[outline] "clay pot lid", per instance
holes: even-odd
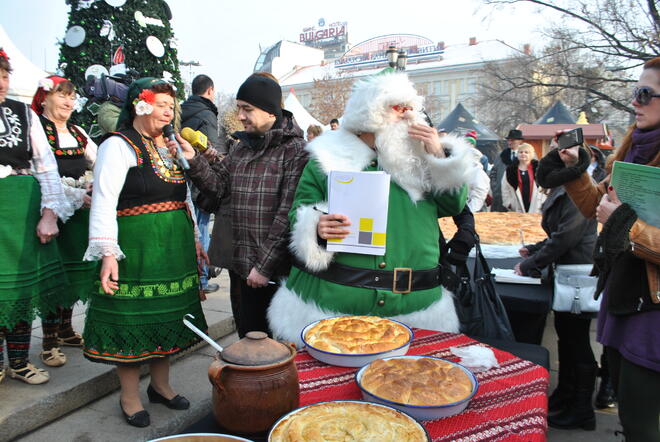
[[[268,337],[266,333],[259,331],[251,331],[246,334],[244,338],[224,349],[222,353],[222,359],[227,362],[240,365],[251,366],[255,366],[268,365],[283,361],[291,356],[291,352],[287,346]]]

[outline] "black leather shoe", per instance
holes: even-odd
[[[208,283],[206,287],[202,289],[204,293],[212,293],[218,291],[220,287],[219,284],[213,283]]]
[[[129,416],[124,410],[120,399],[120,407],[126,421],[129,425],[142,428],[150,425],[150,417],[149,413],[145,410],[141,410],[134,414]]]
[[[151,403],[160,403],[166,406],[171,409],[178,410],[185,410],[189,408],[190,404],[188,400],[184,397],[180,395],[176,395],[176,396],[169,400],[164,397],[160,394],[149,384],[147,391],[148,398]]]

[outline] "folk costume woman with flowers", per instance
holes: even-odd
[[[57,164],[38,118],[25,104],[6,98],[12,69],[7,55],[0,47],[0,209],[3,221],[0,225],[0,383],[5,376],[4,359],[4,343],[6,339],[9,362],[8,376],[30,384],[42,384],[49,380],[48,372],[31,364],[28,359],[31,334],[31,324],[36,314],[44,314],[57,308],[58,292],[67,283],[65,272],[54,238],[58,235],[58,218],[64,222],[73,212],[64,195],[57,168]]]
[[[69,283],[68,287],[60,292],[59,306],[42,317],[43,341],[43,350],[40,355],[44,364],[54,367],[66,364],[66,356],[60,349],[60,345],[78,347],[82,347],[82,336],[73,330],[71,322],[73,305],[79,300],[86,300],[92,289],[96,268],[95,263],[82,260],[87,245],[89,216],[89,209],[91,202],[91,169],[96,158],[97,146],[81,127],[68,123],[74,109],[76,95],[75,86],[65,78],[57,76],[50,76],[41,80],[32,102],[31,107],[37,114],[57,163],[65,195],[76,213],[65,224],[59,223],[58,247],[66,270]]]
[[[174,392],[169,382],[169,357],[182,351],[199,341],[198,337],[181,323],[185,314],[193,314],[196,326],[205,331],[206,325],[199,298],[199,282],[193,220],[186,202],[187,187],[183,173],[167,150],[162,128],[173,120],[175,94],[171,84],[152,78],[143,78],[132,83],[118,123],[119,131],[110,134],[100,146],[94,172],[95,181],[91,207],[89,245],[85,255],[85,260],[101,260],[100,286],[90,297],[84,332],[84,356],[92,361],[116,364],[121,386],[120,406],[129,425],[144,427],[150,425],[150,416],[141,403],[139,392],[139,364],[150,364],[151,382],[147,391],[150,402],[161,403],[172,409],[188,409],[189,401]]]

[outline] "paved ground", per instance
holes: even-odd
[[[209,346],[201,346],[174,363],[172,369],[172,382],[175,389],[188,397],[192,405],[190,410],[184,412],[170,410],[159,404],[149,404],[145,393],[149,377],[142,379],[140,387],[145,405],[151,415],[152,425],[145,429],[138,429],[125,424],[119,408],[118,382],[112,366],[90,363],[81,356],[79,350],[71,348],[64,349],[70,362],[62,368],[51,369],[51,381],[41,386],[29,386],[7,378],[0,386],[0,441],[17,440],[28,442],[55,441],[95,442],[116,441],[141,441],[178,433],[207,415],[211,409],[210,386],[207,377],[207,369],[215,353]],[[219,342],[225,346],[236,340],[228,297],[228,282],[224,273],[213,281],[221,285],[220,291],[211,295],[203,305],[213,336],[222,337]],[[604,442],[622,440],[613,434],[619,427],[615,409],[597,413],[597,430],[592,432],[548,429],[548,440],[559,442]],[[551,351],[551,388],[555,387],[557,375],[556,338],[552,324],[552,317],[549,316],[543,343]],[[37,326],[34,331],[32,361],[41,366],[38,356],[41,332]],[[74,322],[78,330],[82,330],[83,308],[77,308]],[[601,347],[596,343],[592,332],[592,343],[599,356]],[[41,427],[35,430],[35,422],[40,422]],[[41,325],[36,320],[34,326]]]

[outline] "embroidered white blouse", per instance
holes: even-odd
[[[114,256],[118,260],[126,258],[118,243],[118,229],[116,213],[119,197],[129,169],[137,166],[137,157],[133,149],[121,137],[113,136],[104,141],[99,147],[94,170],[95,177],[90,216],[89,243],[83,259],[87,261],[98,260],[105,256]],[[189,188],[188,187],[186,202],[188,204],[195,228],[195,239],[199,237]]]

